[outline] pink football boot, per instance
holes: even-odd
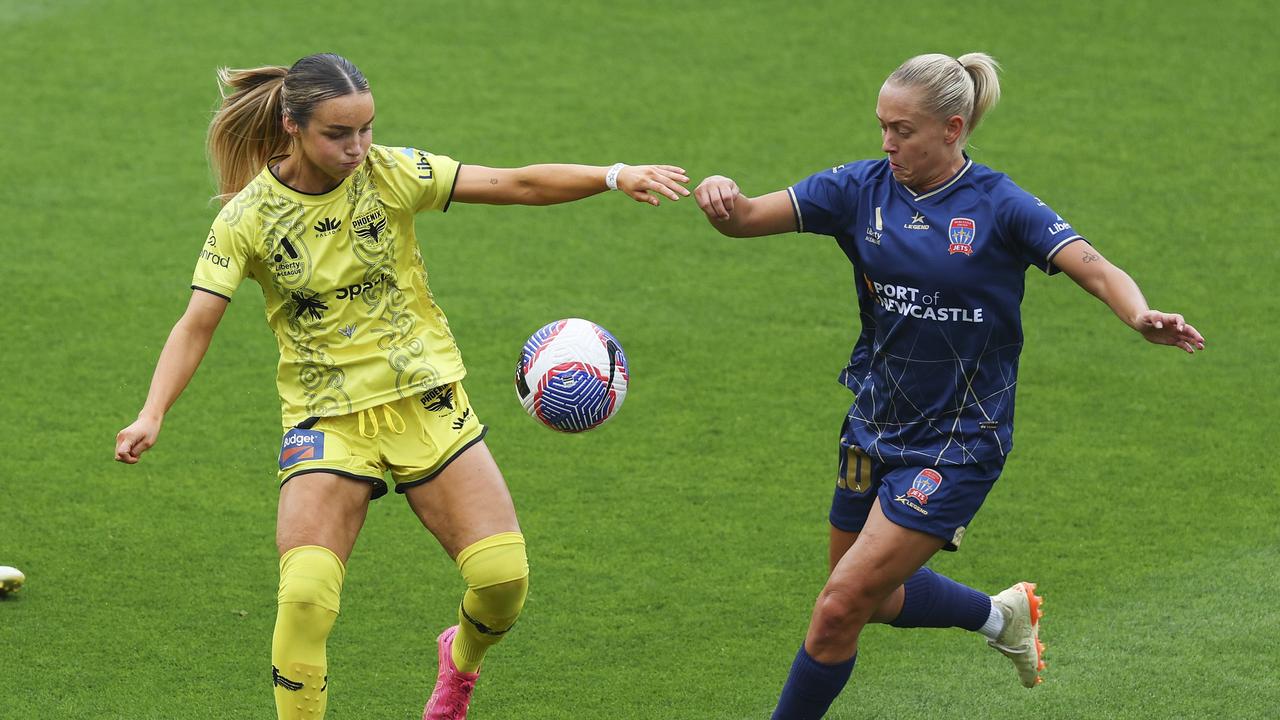
[[[432,695],[424,707],[423,720],[465,720],[478,675],[478,671],[471,673],[461,672],[453,663],[451,654],[452,646],[458,627],[452,626],[441,633],[438,639],[439,672]]]

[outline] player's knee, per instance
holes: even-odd
[[[503,634],[513,625],[520,614],[527,596],[529,571],[524,540],[520,533],[507,532],[485,538],[465,548],[458,556],[458,566],[469,588],[462,605],[463,617],[484,634]]]
[[[280,581],[278,595],[278,604],[294,603],[318,606],[335,614],[339,612],[339,601],[345,570],[343,564],[332,551],[320,546],[309,545],[294,548],[285,553],[280,559]]]
[[[527,576],[508,582],[469,591],[462,606],[463,617],[484,634],[503,635],[513,626],[520,615],[527,595],[528,581]]]
[[[856,638],[860,630],[867,622],[876,604],[867,594],[855,588],[828,588],[823,590],[819,597],[815,608],[812,634],[815,640],[822,643],[844,643]]]

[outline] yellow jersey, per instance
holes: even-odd
[[[428,210],[447,211],[460,164],[453,159],[415,149],[372,145],[365,162],[331,192],[311,195],[288,188],[265,167],[217,216],[197,260],[192,287],[230,299],[244,278],[254,279],[262,288],[267,322],[277,338],[280,354],[277,382],[286,427],[309,418],[346,415],[462,379],[466,372],[447,321],[432,295],[414,229],[414,214]]]

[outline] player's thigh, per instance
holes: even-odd
[[[839,562],[854,544],[860,533],[843,530],[831,524],[829,535],[829,572],[833,571]]]
[[[887,598],[947,543],[943,538],[896,524],[884,515],[878,499],[873,504],[866,523],[853,544],[835,566],[824,589],[824,594],[838,594],[866,606],[868,614]]]
[[[293,548],[306,545],[318,545],[331,550],[346,564],[366,517],[373,487],[368,482],[325,472],[312,472],[294,476],[281,487],[278,510],[276,539],[279,552],[283,554]]]
[[[831,580],[826,592],[844,600],[849,607],[863,610],[878,597],[880,601],[868,619],[873,622],[890,623],[900,614],[905,596],[901,584],[938,549],[955,550],[961,541],[965,530],[985,498],[1002,467],[1000,460],[942,469],[906,466],[888,466],[871,460],[851,446],[842,464],[832,508],[829,553]],[[878,569],[883,553],[893,554],[892,560],[905,560],[901,566]],[[878,531],[868,539],[873,522]],[[885,548],[869,546],[884,541]]]
[[[501,532],[519,532],[519,527],[513,502],[503,476],[485,443],[480,441],[472,444],[429,481],[406,489],[404,493],[410,505],[426,528],[437,538],[450,557],[456,557],[460,551],[478,540]]]

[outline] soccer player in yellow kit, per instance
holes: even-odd
[[[528,569],[524,541],[506,484],[483,440],[485,433],[461,384],[465,369],[445,316],[433,299],[415,235],[414,216],[423,211],[447,211],[451,202],[540,205],[572,201],[614,188],[652,206],[687,195],[685,171],[673,166],[534,165],[511,170],[468,165],[423,150],[372,145],[374,102],[364,75],[344,57],[324,53],[303,58],[292,66],[220,72],[220,80],[231,89],[209,127],[209,149],[225,204],[199,252],[189,305],[161,352],[143,410],[117,437],[116,460],[132,464],[155,443],[165,414],[193,375],[233,294],[246,277],[262,286],[267,320],[279,343],[278,385],[283,415],[277,541],[280,558],[278,611],[272,646],[272,678],[279,719],[321,718],[327,703],[326,641],[337,615],[346,563],[372,500],[388,492],[384,474],[457,564],[468,587],[459,606],[458,624],[440,634],[438,680],[423,713],[427,720],[464,719],[482,659],[516,622],[528,591]]]

